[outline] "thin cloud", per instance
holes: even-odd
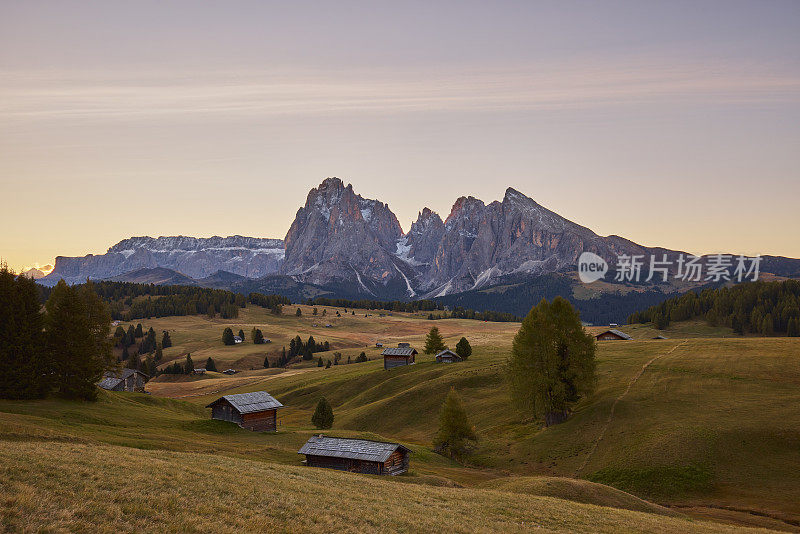
[[[470,112],[567,109],[677,102],[709,102],[734,104],[761,102],[799,102],[800,77],[722,66],[710,70],[706,65],[665,65],[642,63],[615,66],[579,65],[514,68],[441,73],[343,72],[327,77],[300,74],[264,75],[252,71],[205,73],[189,75],[149,72],[134,80],[130,75],[96,74],[6,73],[0,87],[0,115],[6,119],[123,119],[191,115],[207,115],[256,118],[278,115],[315,115],[348,113]]]

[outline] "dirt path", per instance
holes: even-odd
[[[180,395],[169,395],[169,389],[176,389],[168,387],[173,383],[165,383],[159,384],[167,387],[160,387],[155,390],[150,392],[157,396],[178,399],[211,395],[235,388],[252,385],[264,381],[280,377],[288,377],[310,371],[316,368],[306,368],[302,369],[295,369],[272,375],[252,377],[235,380],[221,380],[222,384],[208,384],[209,387],[214,386],[220,386],[212,390],[201,388],[197,388],[203,390],[195,393]],[[174,383],[174,385],[178,385],[181,383]]]
[[[672,353],[679,347],[685,344],[689,340],[684,340],[666,351],[655,356],[644,364],[642,367],[632,379],[622,394],[616,398],[612,406],[607,419],[599,435],[595,441],[591,449],[580,466],[575,472],[575,478],[579,477],[581,471],[583,471],[597,449],[612,421],[615,413],[616,406],[629,392],[648,367],[657,360]]]

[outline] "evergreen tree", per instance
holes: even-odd
[[[434,439],[433,445],[435,452],[460,460],[464,458],[474,447],[477,437],[474,428],[470,423],[460,397],[452,387],[445,399],[439,414],[439,429]]]
[[[312,313],[313,316],[317,316],[318,314],[318,308],[316,307],[314,307]]]
[[[195,368],[190,354],[188,353],[187,352],[186,360],[184,366],[184,373],[187,374],[192,374]]]
[[[301,308],[298,307],[296,310],[296,317],[301,317],[302,313]]]
[[[127,332],[125,344],[126,346],[130,346],[135,344],[135,328],[133,325],[129,325]]]
[[[527,315],[513,341],[511,355],[508,362],[509,379],[513,403],[520,410],[535,416],[544,416],[546,425],[556,424],[565,420],[574,404],[581,396],[592,392],[595,382],[595,342],[593,337],[585,332],[577,313],[568,301],[557,296],[550,304],[544,299]]]
[[[44,396],[51,387],[49,370],[52,366],[45,347],[42,332],[44,319],[41,313],[37,285],[33,280],[23,276],[17,277],[4,263],[0,268],[0,398],[19,399],[39,398]]]
[[[327,369],[331,367],[331,363],[332,364],[330,359],[328,359],[326,363],[325,368]]]
[[[238,333],[238,336],[241,340],[243,343],[245,340],[245,338],[244,333],[242,329],[240,329]]]
[[[128,359],[126,366],[127,368],[131,369],[140,370],[141,366],[141,361],[140,356],[137,354],[132,357]]]
[[[135,329],[135,338],[140,338],[144,337],[143,330],[141,323],[137,323],[137,325]]]
[[[263,366],[264,368],[268,368],[270,367],[269,356],[267,355],[264,360]]]
[[[333,409],[324,396],[319,401],[313,414],[311,420],[315,427],[319,429],[331,429],[334,419]]]
[[[157,365],[163,358],[163,352],[162,347],[161,345],[157,345],[154,358],[154,361]]]
[[[470,344],[468,340],[463,336],[456,345],[455,351],[463,360],[467,360],[472,354],[472,349]]]
[[[351,364],[352,362],[351,356],[349,354],[348,357],[347,364]]]
[[[123,345],[122,351],[121,358],[122,361],[126,361],[130,358],[130,354],[127,346]]]
[[[319,357],[317,365],[317,367],[323,367],[323,361],[322,357]]]
[[[262,332],[260,329],[254,328],[253,339],[253,343],[256,344],[263,344],[264,342],[264,337]]]
[[[143,367],[145,373],[149,376],[154,378],[158,374],[158,370],[153,358],[148,355],[145,360]]]
[[[310,349],[309,347],[306,347],[304,352],[302,356],[302,360],[309,361],[313,359],[313,354]]]
[[[228,327],[224,329],[222,339],[224,345],[234,345],[235,343],[233,332],[231,328]]]
[[[113,366],[114,361],[109,340],[111,318],[107,307],[95,291],[93,284],[89,282],[77,287],[70,287],[62,279],[53,289],[46,304],[45,339],[50,358],[53,364],[50,370],[57,379],[56,385],[58,394],[62,397],[95,400],[97,395],[95,384],[101,377],[103,372]]]
[[[164,330],[163,333],[162,340],[161,344],[162,348],[168,348],[172,347],[172,343],[168,331]]]
[[[314,336],[310,336],[306,344],[307,347],[311,353],[318,352],[318,349],[315,341],[313,337]]]
[[[366,354],[366,353],[362,351],[356,359],[356,363],[359,363],[368,361]]]
[[[427,335],[424,349],[424,353],[429,354],[435,354],[447,348],[437,326],[433,326]]]

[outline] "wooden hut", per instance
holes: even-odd
[[[414,348],[409,346],[407,343],[401,343],[395,348],[387,348],[383,349],[382,354],[384,358],[384,369],[389,369],[400,366],[410,365],[415,363],[415,357],[418,353]]]
[[[456,352],[446,349],[436,354],[435,359],[437,363],[451,363],[464,361]]]
[[[112,391],[144,392],[144,385],[150,379],[149,375],[137,370],[126,368],[119,372],[113,371],[104,372],[103,379],[96,384],[101,388]]]
[[[598,341],[611,340],[630,340],[633,338],[625,333],[615,329],[609,329],[595,336]]]
[[[328,468],[352,472],[382,475],[398,475],[408,471],[410,450],[400,444],[367,440],[327,437],[320,434],[309,439],[297,453],[306,455],[306,466]]]
[[[235,423],[241,427],[254,431],[276,431],[277,424],[276,415],[277,409],[284,406],[265,391],[249,393],[237,394],[223,396],[205,407],[212,408],[212,419],[227,421]]]

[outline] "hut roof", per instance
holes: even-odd
[[[205,407],[211,407],[223,399],[227,401],[238,411],[243,414],[256,412],[283,407],[283,405],[269,394],[263,391],[228,395],[221,397]]]
[[[395,348],[385,348],[381,354],[385,356],[409,356],[413,355],[417,353],[416,349],[409,347],[397,347]]]
[[[450,356],[456,358],[460,360],[462,359],[457,353],[449,349],[445,349],[436,354],[435,358],[439,358],[443,356]]]
[[[104,378],[113,378],[120,379],[124,380],[135,374],[141,374],[144,378],[149,379],[149,375],[139,370],[127,368],[125,368],[120,371],[107,371],[103,374]]]
[[[395,450],[401,449],[405,451],[410,452],[406,447],[396,443],[380,442],[368,440],[330,437],[320,435],[311,437],[298,452],[298,454],[344,458],[380,462],[385,462]]]
[[[98,387],[108,390],[112,390],[118,386],[123,380],[119,378],[109,377],[105,377],[97,383]]]
[[[632,338],[631,336],[619,330],[615,329],[609,329],[597,335],[602,335],[607,333],[611,333],[616,335],[622,338],[627,340],[631,340]]]

